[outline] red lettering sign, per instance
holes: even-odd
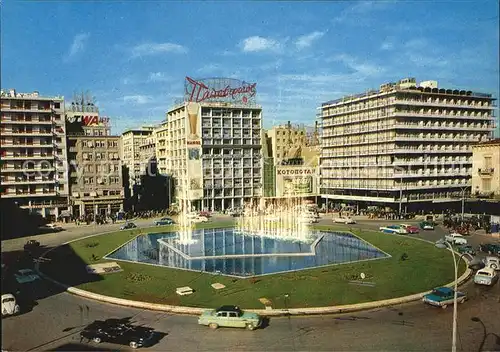
[[[66,118],[69,123],[81,122],[82,125],[86,126],[90,126],[103,124],[105,125],[109,124],[110,119],[107,117],[100,117],[96,115],[85,116],[77,115],[73,115],[71,116],[67,116]]]
[[[187,145],[201,145],[201,141],[199,140],[188,140],[187,143]]]
[[[247,103],[249,98],[256,96],[256,83],[248,84],[243,83],[240,87],[231,87],[230,83],[240,81],[232,80],[212,80],[218,87],[211,86],[204,84],[210,80],[202,81],[197,81],[189,77],[185,77],[187,82],[185,99],[188,101],[199,102],[210,100],[216,101],[223,100],[238,100],[241,96],[241,101]]]
[[[99,123],[99,121],[98,116],[84,116],[82,120],[82,124],[85,126],[98,125]]]

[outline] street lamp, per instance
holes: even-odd
[[[465,202],[465,191],[466,191],[468,187],[462,187],[461,190],[461,197],[462,205],[461,212],[461,216],[462,222],[464,218]]]
[[[494,333],[487,333],[487,330],[485,325],[479,317],[473,317],[472,316],[471,321],[475,322],[479,322],[482,326],[483,330],[483,338],[479,348],[479,352],[481,352],[483,348],[487,338],[490,335],[492,335],[496,337],[496,342],[499,346],[500,344],[500,336]]]
[[[453,258],[455,272],[454,291],[453,314],[453,319],[452,342],[452,352],[456,352],[456,348],[457,326],[457,301],[458,279],[458,264],[463,255],[460,256],[457,261],[456,257],[455,252],[451,244],[445,240],[436,242],[435,247],[443,249],[448,249],[451,251]]]
[[[401,219],[402,208],[403,190],[403,173],[404,169],[401,167],[394,166],[394,170],[401,172],[400,176],[399,201],[399,215]]]

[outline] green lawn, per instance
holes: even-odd
[[[287,307],[308,307],[350,304],[397,297],[420,292],[451,282],[454,278],[454,268],[451,254],[445,250],[436,248],[431,244],[406,237],[390,235],[369,231],[353,231],[355,234],[391,255],[391,258],[348,264],[335,265],[282,274],[277,274],[253,278],[240,279],[142,264],[118,262],[125,271],[108,275],[98,276],[98,280],[92,281],[93,276],[85,274],[85,264],[107,261],[101,258],[117,247],[141,233],[166,231],[173,230],[171,225],[148,230],[141,229],[116,232],[74,242],[67,246],[60,247],[47,255],[53,261],[42,264],[41,270],[57,280],[93,292],[122,298],[159,303],[199,307],[212,307],[224,304],[237,304],[245,308],[264,308],[258,299],[264,297],[272,301],[274,308],[285,308],[284,295],[289,294]],[[349,284],[349,280],[357,280],[361,271],[367,275],[365,281],[376,283],[374,287],[361,286]],[[196,292],[189,296],[177,296],[175,289],[182,286],[191,286]],[[232,226],[234,222],[201,224],[197,227],[223,227]],[[216,282],[224,284],[227,288],[217,291],[209,285]],[[332,229],[339,230],[340,226],[315,226],[320,229]],[[408,253],[408,260],[401,261],[402,253]],[[462,261],[461,273],[465,272],[465,265]]]

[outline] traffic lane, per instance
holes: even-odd
[[[196,317],[173,315],[105,304],[62,293],[42,300],[30,313],[2,320],[3,348],[7,350],[45,350],[55,348],[65,343],[80,343],[79,331],[86,325],[95,320],[130,317],[138,324],[144,324],[168,335],[149,350],[170,350],[174,345],[182,350],[283,350],[288,349],[311,350],[446,350],[451,346],[452,307],[445,310],[425,305],[421,302],[363,312],[324,316],[271,318],[268,327],[253,332],[237,329],[220,329],[213,331],[206,327],[197,325]],[[469,292],[470,300],[459,306],[459,335],[463,350],[477,349],[482,338],[482,329],[479,324],[471,321],[471,317],[481,317],[490,332],[500,331],[500,322],[497,309],[500,289],[467,284],[462,290]],[[490,338],[485,345],[485,349],[499,349]]]
[[[42,245],[49,246],[56,246],[66,242],[90,235],[95,234],[114,231],[119,231],[117,230],[126,223],[114,223],[116,224],[93,225],[81,225],[77,226],[72,224],[64,229],[63,231],[37,235],[5,240],[1,242],[2,245],[1,252],[8,252],[23,249],[25,243],[29,240],[38,240]],[[154,222],[160,218],[139,219],[133,220],[130,220],[137,225],[138,228],[146,228],[150,227],[154,228]],[[228,216],[213,216],[214,221],[221,220],[227,220]]]

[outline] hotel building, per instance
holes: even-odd
[[[107,216],[123,210],[124,191],[122,181],[122,172],[120,160],[121,144],[120,136],[112,136],[109,124],[109,118],[100,116],[98,107],[89,102],[85,102],[82,98],[81,102],[73,102],[66,110],[66,116],[68,136],[68,143],[69,179],[71,193],[70,197],[71,211],[72,215],[79,217]]]
[[[485,142],[472,146],[472,188],[473,196],[484,198],[500,198],[500,139],[496,139]]]
[[[1,90],[1,118],[0,123],[1,139],[1,159],[0,163],[1,177],[1,197],[13,199],[23,208],[28,208],[39,213],[44,217],[57,218],[62,210],[67,209],[68,194],[69,190],[66,169],[66,133],[64,117],[64,97],[56,97],[40,96],[38,92],[28,93],[19,93],[12,89],[8,91]]]
[[[437,81],[427,81],[417,84],[414,78],[381,85],[380,89],[327,102],[319,107],[322,126],[321,141],[322,150],[320,160],[321,176],[320,185],[322,197],[338,202],[385,204],[405,210],[433,207],[433,203],[445,203],[460,200],[462,196],[470,194],[472,169],[472,145],[489,140],[494,129],[493,100],[492,95],[462,90],[438,88]]]
[[[190,209],[205,209],[215,211],[241,207],[248,202],[257,202],[262,195],[262,149],[261,136],[262,108],[255,103],[255,84],[250,84],[230,79],[213,79],[198,81],[186,77],[186,91],[184,101],[178,104],[167,113],[168,144],[167,149],[167,168],[174,178],[177,201]]]

